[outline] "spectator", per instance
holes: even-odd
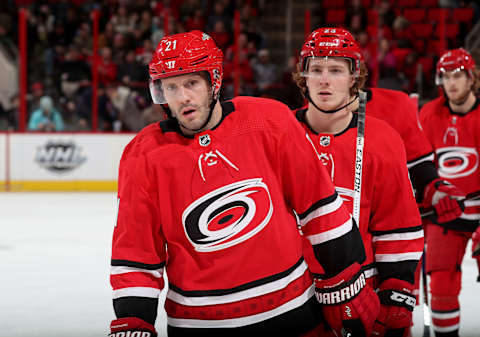
[[[117,75],[117,65],[113,62],[112,57],[112,50],[108,47],[104,47],[101,51],[101,57],[98,65],[99,83],[106,85],[115,83]]]
[[[204,30],[205,28],[205,20],[203,15],[203,11],[200,9],[196,9],[194,12],[193,16],[189,17],[186,21],[185,25],[185,29],[188,31],[193,30]]]
[[[275,65],[270,61],[270,54],[269,50],[265,49],[261,49],[258,53],[258,59],[253,59],[252,66],[254,71],[256,84],[259,90],[262,91],[274,83],[277,79],[277,69]]]
[[[38,109],[33,112],[30,118],[28,125],[28,130],[33,131],[40,131],[47,132],[62,131],[64,128],[63,120],[61,115],[59,111],[54,107],[52,98],[48,96],[43,96],[40,100],[40,105]]]
[[[133,50],[129,50],[126,55],[123,62],[118,66],[117,80],[125,85],[130,86],[137,86],[140,84],[145,84],[148,80],[148,68],[141,63],[136,60],[135,53]]]
[[[77,94],[79,90],[85,87],[90,84],[90,69],[87,63],[81,59],[81,56],[75,48],[76,47],[71,47],[69,51],[65,55],[64,61],[60,63],[59,67],[61,75],[61,90],[64,95],[69,99],[73,99],[73,96]]]
[[[215,23],[213,32],[212,30],[209,34],[214,40],[219,48],[225,53],[225,52],[227,48],[230,43],[230,35],[226,29],[225,26],[224,22],[219,20]]]

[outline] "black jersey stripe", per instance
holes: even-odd
[[[111,266],[119,266],[130,267],[148,270],[155,270],[160,269],[165,267],[165,261],[158,264],[147,264],[128,260],[112,259],[111,262]]]
[[[169,288],[174,291],[186,297],[195,297],[218,296],[227,295],[232,294],[249,289],[253,288],[284,278],[290,274],[303,263],[304,260],[302,256],[293,266],[282,272],[257,280],[243,284],[233,288],[226,289],[204,290],[192,290],[186,291],[171,283],[169,283]]]
[[[327,205],[334,202],[337,199],[338,195],[336,191],[335,193],[327,197],[316,202],[305,211],[305,212],[298,214],[299,219],[302,220],[308,216],[310,214],[319,208]]]
[[[415,232],[423,230],[423,226],[421,225],[417,226],[411,227],[392,229],[394,230],[376,231],[371,231],[371,234],[374,236],[378,236],[391,234],[406,233]]]

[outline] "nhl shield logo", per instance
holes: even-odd
[[[203,135],[199,137],[199,143],[200,145],[205,147],[209,145],[211,141],[210,137],[207,133],[206,135]]]
[[[330,136],[321,136],[319,141],[320,145],[325,147],[330,145]]]

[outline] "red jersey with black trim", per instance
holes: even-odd
[[[146,127],[127,146],[121,159],[119,175],[119,205],[118,218],[113,237],[111,282],[115,306],[122,306],[129,298],[156,299],[164,286],[163,273],[168,272],[169,287],[165,304],[169,325],[178,328],[225,328],[240,327],[264,321],[300,308],[313,298],[314,290],[306,262],[311,272],[330,277],[358,260],[359,256],[340,256],[334,261],[303,261],[303,244],[323,249],[333,256],[340,245],[363,245],[346,239],[354,228],[351,218],[335,190],[325,169],[318,161],[303,131],[286,106],[273,100],[241,97],[222,103],[223,116],[220,123],[214,128],[189,138],[182,135],[175,120],[169,120]],[[298,225],[302,228],[303,237],[299,234]]]
[[[423,252],[423,232],[419,214],[408,175],[405,152],[402,141],[397,132],[383,121],[367,115],[365,119],[365,128],[359,228],[364,242],[367,258],[363,265],[367,278],[377,274],[377,278],[371,279],[379,282],[392,277],[404,280],[413,284],[414,270]],[[351,122],[345,130],[337,134],[319,134],[311,129],[305,119],[306,109],[296,110],[296,116],[309,136],[310,146],[313,146],[319,159],[328,170],[338,193],[342,196],[350,212],[353,212],[354,184],[356,156],[357,114],[353,114]],[[378,282],[373,282],[375,287]]]
[[[422,126],[435,152],[435,160],[439,176],[455,185],[466,193],[477,192],[480,188],[479,154],[480,150],[480,99],[477,99],[471,110],[465,114],[456,113],[451,110],[446,99],[441,96],[423,106],[420,112],[420,118]],[[466,208],[460,218],[474,232],[480,218],[480,205],[477,206],[478,201],[465,201]]]
[[[431,146],[428,140],[424,134],[418,119],[418,107],[408,95],[400,91],[381,88],[366,88],[367,96],[366,114],[384,121],[388,123],[400,136],[404,144],[409,168],[419,161],[425,158],[433,159]]]

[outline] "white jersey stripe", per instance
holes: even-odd
[[[330,203],[320,207],[316,209],[306,216],[305,218],[300,220],[300,225],[303,226],[313,219],[330,213],[334,212],[340,208],[343,202],[340,196],[337,195],[336,199]]]
[[[156,278],[161,278],[163,275],[163,270],[165,269],[161,268],[156,270],[148,270],[139,268],[122,266],[111,266],[111,270],[110,274],[112,275],[116,275],[129,273],[138,272],[150,274]]]
[[[277,316],[301,306],[314,295],[314,286],[312,285],[300,296],[272,310],[253,315],[238,318],[219,320],[210,320],[184,319],[167,317],[168,323],[170,326],[189,328],[231,328],[244,326],[257,323]]]
[[[408,163],[407,164],[407,168],[409,169],[415,166],[416,165],[426,161],[433,161],[434,159],[434,155],[432,152],[432,154],[426,157],[418,159],[418,160]]]
[[[451,325],[453,326],[440,327],[433,324],[434,330],[434,331],[439,332],[449,332],[454,331],[459,329],[459,324]]]
[[[409,260],[419,260],[421,257],[423,253],[422,251],[418,252],[401,253],[395,254],[375,254],[375,261],[378,262],[395,262]]]
[[[190,297],[182,295],[170,289],[168,291],[167,298],[179,304],[189,306],[204,306],[231,303],[257,297],[283,289],[289,284],[303,275],[308,268],[308,267],[304,260],[292,273],[281,279],[249,289],[226,295],[214,296]]]
[[[306,236],[312,245],[315,245],[323,243],[340,237],[346,234],[352,230],[353,224],[352,218],[350,217],[345,223],[340,226],[325,232],[318,234],[307,236]]]
[[[446,313],[441,313],[433,311],[432,310],[431,316],[432,318],[441,319],[449,319],[453,318],[460,317],[460,310],[455,310],[457,311],[454,311]]]
[[[387,234],[375,236],[373,236],[372,242],[383,241],[388,241],[409,240],[413,240],[423,238],[424,234],[423,230],[419,230],[414,232],[399,233]]]
[[[134,296],[139,297],[158,298],[161,290],[159,289],[147,287],[127,287],[129,288],[125,288],[114,290],[113,293],[113,299],[115,299],[123,297]]]

